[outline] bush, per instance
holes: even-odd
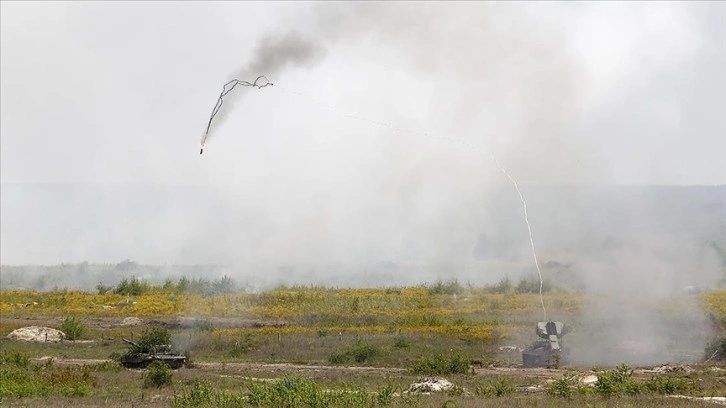
[[[444,283],[439,279],[435,284],[428,288],[429,293],[433,295],[457,295],[463,293],[464,289],[459,283],[457,279],[455,279]]]
[[[28,354],[17,351],[13,351],[11,352],[3,350],[2,357],[2,362],[22,369],[26,369],[30,367],[30,357]]]
[[[575,387],[575,376],[572,374],[565,375],[560,379],[555,380],[548,385],[546,390],[547,394],[554,397],[561,398],[568,400],[572,399],[573,395],[573,391]]]
[[[410,347],[411,342],[405,338],[402,337],[398,337],[394,342],[393,347],[398,348],[406,348]]]
[[[516,292],[521,293],[531,293],[535,294],[539,293],[540,289],[540,281],[539,276],[535,275],[534,276],[526,277],[521,278],[516,288]],[[549,281],[545,280],[542,283],[542,293],[545,293],[551,290],[551,285]]]
[[[112,291],[114,288],[111,286],[104,285],[101,281],[96,287],[98,294],[105,294]]]
[[[377,392],[376,401],[378,405],[385,406],[391,405],[394,397],[396,393],[399,389],[395,384],[389,381],[385,386],[378,388]]]
[[[371,345],[366,343],[362,343],[344,352],[336,351],[331,354],[328,359],[331,364],[343,364],[351,360],[351,359],[358,363],[362,363],[380,354],[380,349],[376,346]]]
[[[676,378],[664,376],[653,376],[645,383],[645,387],[648,391],[659,394],[664,394],[668,395],[675,394],[682,394],[690,391],[694,386],[684,378]]]
[[[346,363],[349,359],[348,353],[336,351],[332,353],[331,353],[328,359],[329,363],[332,364],[337,365]]]
[[[83,335],[86,330],[85,326],[81,320],[74,317],[68,317],[56,328],[65,333],[67,339],[71,340],[75,340],[79,339]]]
[[[363,343],[358,345],[353,348],[348,352],[353,359],[358,363],[362,363],[380,354],[380,350],[375,346],[368,344]]]
[[[149,283],[145,281],[140,281],[135,276],[130,279],[123,278],[113,291],[115,294],[119,294],[129,296],[138,296],[144,293],[149,291],[151,287]]]
[[[144,375],[143,386],[145,388],[155,387],[159,388],[165,385],[172,385],[173,370],[165,363],[157,360],[151,363]]]
[[[611,396],[622,394],[634,395],[640,392],[642,388],[642,384],[639,383],[632,378],[633,369],[624,364],[622,364],[613,369],[605,371],[598,374],[598,379],[595,384],[596,391],[601,395],[608,398]]]
[[[490,382],[486,384],[480,384],[476,385],[475,390],[476,395],[480,396],[489,397],[501,397],[511,395],[514,391],[514,387],[510,379],[503,378]]]
[[[470,360],[466,358],[459,352],[453,352],[447,356],[443,354],[436,354],[432,356],[423,357],[413,365],[412,370],[415,374],[428,375],[466,374],[469,370],[470,364]]]
[[[708,344],[705,350],[705,357],[706,361],[715,360],[726,360],[726,336],[720,338],[712,339]]]
[[[213,402],[215,391],[208,381],[195,378],[190,386],[184,387],[181,394],[174,394],[172,398],[172,406],[176,407],[179,406],[193,406],[208,405]]]
[[[493,293],[504,294],[511,292],[513,288],[511,281],[508,277],[504,277],[496,284],[492,286],[487,286],[488,290]]]
[[[138,353],[154,353],[158,352],[169,351],[171,347],[171,335],[168,330],[162,327],[153,327],[144,331],[137,342],[138,346],[134,351]]]

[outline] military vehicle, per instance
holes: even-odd
[[[562,345],[562,337],[568,332],[563,322],[547,321],[549,322],[538,322],[536,326],[536,334],[544,340],[538,340],[522,351],[523,367],[541,367],[556,368],[568,362],[569,353]]]
[[[181,354],[174,353],[172,349],[171,345],[158,345],[150,349],[144,348],[132,341],[125,338],[121,339],[132,346],[130,350],[118,358],[119,363],[128,368],[145,368],[155,361],[161,361],[167,364],[170,368],[175,369],[182,367],[186,362],[186,356]]]

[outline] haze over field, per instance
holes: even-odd
[[[343,285],[413,284],[442,278],[483,284],[535,272],[519,197],[488,155],[491,151],[522,187],[541,260],[577,265],[569,271],[584,288],[611,301],[636,294],[660,299],[687,285],[712,288],[723,278],[726,247],[726,141],[722,99],[726,91],[726,3],[527,3],[453,2],[395,3],[170,3],[40,3],[2,2],[0,161],[2,179],[0,241],[1,264],[114,263],[129,257],[142,264],[222,264],[218,272],[258,284],[313,282]],[[216,118],[204,156],[198,154],[198,143],[223,84],[234,78],[250,81],[267,74],[275,87],[235,89]]]

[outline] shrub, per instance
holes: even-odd
[[[347,353],[338,351],[334,351],[336,352],[331,353],[328,359],[331,365],[332,364],[337,365],[346,363],[349,359],[349,357]]]
[[[433,295],[457,295],[463,293],[464,289],[459,283],[457,279],[456,279],[445,282],[438,280],[435,284],[428,288],[429,293]]]
[[[639,383],[632,378],[633,370],[625,364],[622,364],[613,369],[605,371],[598,374],[598,379],[595,384],[595,388],[598,393],[605,397],[622,394],[634,395],[640,392],[642,388],[642,384]]]
[[[376,397],[376,401],[378,405],[385,406],[391,405],[396,392],[398,391],[398,387],[390,381],[384,386],[378,388]]]
[[[380,354],[380,349],[376,346],[365,343],[361,343],[343,352],[339,351],[335,351],[329,356],[328,361],[332,364],[343,364],[351,360],[351,359],[358,363],[362,363]]]
[[[394,342],[393,346],[396,348],[406,348],[410,347],[411,342],[405,338],[402,337],[398,337]]]
[[[705,351],[705,357],[706,361],[714,360],[726,360],[726,336],[722,337],[713,339],[707,344]]]
[[[113,291],[116,294],[131,296],[138,296],[149,291],[151,287],[149,283],[145,281],[139,281],[136,277],[132,277],[130,280],[125,278],[121,280]]]
[[[162,327],[154,327],[144,330],[137,343],[138,345],[134,351],[140,353],[153,353],[167,351],[171,348],[171,335],[169,331]]]
[[[26,369],[30,367],[30,357],[28,354],[17,351],[8,352],[4,350],[2,354],[2,362],[12,365],[19,368]]]
[[[67,339],[72,340],[76,340],[80,338],[86,330],[85,326],[81,320],[74,317],[68,317],[56,328],[65,333]]]
[[[364,343],[358,345],[354,347],[348,352],[351,357],[358,363],[362,363],[380,354],[380,351],[378,347],[368,344]]]
[[[516,288],[516,292],[521,293],[532,293],[537,294],[540,290],[540,280],[538,276],[534,275],[534,276],[525,277],[521,278]],[[549,281],[545,280],[542,283],[542,293],[545,293],[551,290],[551,285]]]
[[[114,288],[111,286],[104,285],[101,281],[96,287],[98,294],[105,294],[113,290]]]
[[[487,287],[490,292],[495,293],[503,294],[511,292],[513,288],[511,281],[508,277],[504,277],[496,284],[492,286]]]
[[[165,385],[171,385],[172,381],[173,373],[172,369],[165,363],[157,360],[151,363],[144,375],[143,386],[145,388],[155,387],[159,388]]]
[[[647,390],[654,393],[670,395],[673,394],[681,394],[685,393],[693,388],[692,384],[684,378],[676,378],[665,376],[653,376],[644,385]]]
[[[214,324],[211,320],[207,319],[201,319],[195,321],[195,326],[199,331],[203,331],[212,332],[214,329]]]
[[[415,374],[428,375],[466,374],[469,370],[470,364],[470,360],[466,358],[459,352],[453,352],[447,356],[443,354],[437,354],[430,356],[423,357],[413,365],[412,370]]]
[[[183,388],[181,394],[174,394],[172,397],[172,406],[175,407],[189,406],[212,405],[214,402],[219,400],[219,392],[215,390],[207,380],[200,380],[199,378],[195,378],[191,384]],[[217,406],[222,404],[213,404]]]
[[[574,388],[575,382],[575,376],[572,374],[566,374],[560,379],[555,380],[548,385],[546,389],[547,394],[554,397],[561,398],[568,400],[572,399],[573,395]]]
[[[511,395],[514,391],[514,387],[510,379],[503,378],[492,381],[485,384],[477,384],[475,387],[475,393],[477,396],[492,397],[501,397]]]

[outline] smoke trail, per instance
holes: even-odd
[[[523,205],[524,219],[527,226],[531,249],[535,264],[538,274],[540,283],[539,292],[540,303],[543,311],[544,321],[547,321],[547,314],[543,299],[542,291],[543,287],[543,279],[536,253],[531,227],[528,219],[527,206],[526,202],[520,190],[516,181],[506,170],[500,163],[498,159],[489,151],[489,155],[503,174],[508,178],[515,188]]]
[[[235,79],[225,84],[209,119],[207,127],[203,137],[202,136],[200,154],[202,154],[209,136],[209,131],[213,120],[224,103],[224,97],[238,85],[252,87],[256,87],[260,89],[269,85],[270,86],[275,85],[266,78],[267,77],[261,75],[262,76],[257,77],[253,83],[246,81],[242,81]],[[260,79],[264,79],[265,83],[261,85],[257,83]]]
[[[491,150],[482,148],[453,138],[432,135],[428,132],[401,128],[381,120],[372,119],[359,115],[341,111],[335,107],[327,103],[319,101],[307,95],[295,91],[280,87],[281,91],[290,93],[309,100],[316,104],[332,111],[341,116],[373,124],[377,126],[384,127],[399,133],[406,132],[422,136],[433,139],[439,139],[450,143],[462,145],[472,150],[479,151],[486,154],[491,158],[498,168],[506,177],[514,187],[523,206],[524,220],[527,228],[531,251],[539,279],[539,298],[543,314],[544,321],[547,321],[547,313],[543,298],[543,278],[535,248],[532,229],[529,221],[526,201],[519,187],[517,182],[509,173],[496,157]]]
[[[304,37],[297,31],[293,30],[283,34],[273,34],[263,37],[256,46],[250,62],[243,68],[234,73],[233,78],[247,77],[261,73],[271,76],[279,76],[287,67],[302,66],[316,62],[324,55],[324,49],[320,44]],[[216,123],[220,124],[226,117],[225,113],[231,110],[231,101],[227,101],[228,109],[219,111],[224,102],[223,98],[238,85],[262,88],[268,85],[274,85],[264,76],[260,76],[252,83],[235,79],[226,83],[213,110],[201,143],[200,155],[209,140],[212,121],[216,116]],[[266,80],[265,84],[257,84],[260,79]]]

